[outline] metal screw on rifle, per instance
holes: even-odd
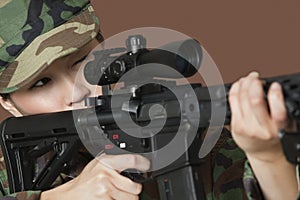
[[[146,48],[146,39],[141,35],[132,35],[134,36],[129,36],[127,40],[126,41],[127,52],[128,50],[130,53],[130,50],[133,54],[135,53],[140,49]]]
[[[132,86],[130,89],[131,94],[132,92],[132,97],[134,97],[135,99],[136,95],[137,86]]]
[[[191,128],[191,124],[187,122],[183,124],[183,131],[189,131]]]

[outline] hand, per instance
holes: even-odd
[[[273,83],[270,87],[267,97],[269,107],[269,111],[264,97],[263,84],[258,78],[258,73],[252,72],[246,77],[242,78],[232,85],[229,95],[229,100],[232,113],[231,126],[233,137],[237,144],[244,150],[248,157],[250,157],[264,161],[270,162],[283,157],[284,156],[278,136],[278,129],[292,129],[296,126],[288,119],[281,87],[278,83]]]
[[[298,187],[296,169],[295,165],[288,162],[285,157],[278,136],[278,129],[292,130],[296,128],[295,123],[289,120],[285,106],[281,86],[277,83],[273,83],[270,87],[267,96],[268,107],[264,97],[263,84],[258,78],[258,73],[254,72],[234,83],[229,94],[229,100],[232,113],[231,124],[232,134],[235,141],[245,152],[249,162],[261,189],[265,200],[297,199]]]
[[[102,154],[102,155],[94,159],[87,165],[79,176],[67,183],[51,190],[43,192],[41,196],[41,200],[52,199],[50,200],[59,199],[74,200],[78,199],[99,200],[110,200],[114,199],[119,200],[125,200],[138,199],[138,194],[141,192],[142,188],[141,184],[136,183],[118,173],[126,169],[133,168],[142,171],[149,169],[150,163],[147,159],[139,155],[133,155],[129,154],[125,155],[110,155]]]

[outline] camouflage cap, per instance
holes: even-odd
[[[74,52],[94,38],[99,31],[99,24],[98,19],[95,14],[89,0],[41,0],[37,1],[33,0],[1,0],[0,5],[0,93],[9,93],[15,91],[29,82],[40,72],[58,58],[62,57]]]

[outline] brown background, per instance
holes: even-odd
[[[96,11],[101,21],[101,28],[105,38],[129,29],[148,26],[162,27],[172,29],[183,33],[197,39],[209,53],[217,65],[225,82],[231,82],[253,70],[258,71],[264,77],[293,73],[299,71],[300,61],[299,57],[300,39],[300,1],[294,0],[249,0],[245,1],[237,0],[188,0],[184,1],[174,0],[153,0],[149,1],[143,0],[129,0],[125,1],[115,0],[104,1],[96,0],[92,0],[95,6]],[[0,120],[8,115],[1,110],[1,115]]]

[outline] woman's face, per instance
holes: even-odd
[[[83,60],[94,47],[98,44],[97,40],[94,40],[75,53],[57,60],[51,64],[48,68],[38,75],[35,79],[25,86],[17,91],[10,94],[10,98],[6,101],[2,100],[2,106],[16,116],[36,114],[43,113],[54,112],[72,109],[74,106],[78,108],[84,105],[84,99],[91,94],[91,89],[88,84],[75,82],[77,74]]]

